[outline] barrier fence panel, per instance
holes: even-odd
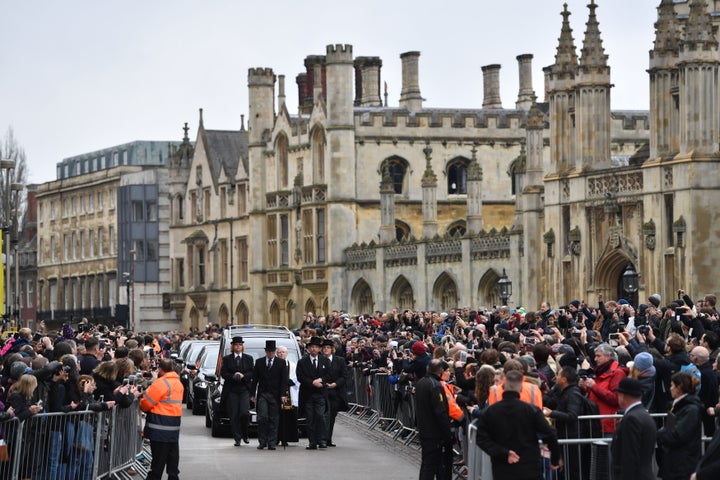
[[[31,478],[41,480],[89,480],[122,476],[127,469],[138,461],[138,456],[143,450],[141,427],[142,417],[136,401],[130,408],[114,408],[111,412],[93,412],[89,411],[32,415],[23,422],[13,419],[0,424],[0,480],[10,480]],[[143,466],[138,464],[139,470],[144,470]],[[149,451],[145,456],[149,458]]]

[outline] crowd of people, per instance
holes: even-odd
[[[556,439],[598,436],[613,440],[612,456],[623,468],[618,478],[645,478],[634,470],[650,465],[662,479],[716,478],[720,467],[718,356],[720,349],[720,323],[714,294],[695,302],[682,290],[677,298],[663,304],[660,295],[651,295],[637,309],[624,300],[600,300],[595,307],[577,299],[555,308],[545,301],[537,311],[503,306],[485,309],[457,308],[446,312],[401,310],[355,315],[336,310],[322,318],[308,312],[295,332],[304,355],[297,367],[301,415],[308,419],[309,450],[333,446],[332,431],[335,415],[347,406],[351,370],[358,376],[382,375],[392,387],[395,409],[404,401],[413,400],[422,452],[421,478],[450,478],[452,468],[468,459],[467,426],[474,421],[478,427],[478,443],[492,458],[496,478],[551,478],[565,469],[567,478],[587,478],[587,450],[569,449],[561,460]],[[219,339],[223,328],[210,324],[204,330],[145,335],[83,322],[75,330],[67,323],[56,333],[21,329],[2,346],[2,420],[15,417],[23,420],[38,413],[127,408],[151,385],[169,385],[173,363],[159,364],[187,339]],[[284,358],[275,356],[275,344],[266,344],[266,358],[243,360],[241,336],[232,340],[232,354],[223,359],[223,375],[231,405],[236,446],[248,442],[247,415],[249,401],[258,403],[259,449],[274,450],[280,439],[277,434],[277,412],[286,401],[288,373]],[[510,418],[525,418],[524,425],[535,425],[530,434],[546,438],[545,447],[531,454],[522,440],[528,431],[500,429],[492,421],[503,411],[514,411]],[[176,437],[159,441],[169,473],[177,474]],[[624,413],[623,419],[605,418],[597,424],[576,421],[580,415],[597,414],[608,416]],[[644,416],[638,421],[639,412],[668,414],[664,421],[652,420],[652,433]],[[59,453],[51,449],[49,462],[64,469]],[[712,437],[703,456],[702,437]],[[156,406],[146,397],[144,411]],[[542,415],[550,431],[535,420]],[[179,418],[169,420],[179,432]],[[181,416],[168,409],[169,417]]]

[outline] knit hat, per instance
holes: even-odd
[[[619,299],[618,302],[618,304],[623,305],[627,305],[630,303],[625,299]]]
[[[651,354],[647,352],[640,352],[635,356],[634,361],[634,366],[642,375],[640,376],[654,376],[656,372],[653,363],[653,358]]]
[[[562,343],[555,343],[557,344],[553,344],[550,348],[551,353],[555,355],[562,355],[568,353],[574,353],[574,349],[570,345]]]
[[[419,341],[413,343],[411,349],[412,353],[416,355],[417,356],[423,355],[427,353],[427,349],[424,344],[423,342]]]
[[[575,355],[574,350],[571,354],[570,352],[564,354],[559,358],[558,363],[561,367],[570,366],[574,368],[578,368],[578,363],[576,355]]]
[[[10,375],[12,379],[17,380],[25,373],[28,367],[24,362],[20,361],[16,361],[11,365],[10,370]]]
[[[578,300],[574,300],[570,302],[569,301],[569,305],[573,305],[575,308],[579,308],[580,306],[580,302]]]
[[[656,308],[658,308],[661,302],[661,297],[659,294],[655,293],[655,294],[649,296],[648,298],[649,302],[653,304]]]

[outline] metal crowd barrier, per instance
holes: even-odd
[[[415,405],[411,387],[390,383],[388,374],[378,372],[368,376],[358,369],[353,370],[355,390],[354,394],[355,402],[350,402],[350,409],[343,414],[354,420],[364,423],[370,429],[380,430],[394,440],[419,449],[415,424]],[[602,480],[609,479],[611,470],[610,445],[611,439],[604,437],[600,430],[593,435],[585,438],[558,439],[563,452],[564,468],[559,471],[549,471],[549,459],[545,462],[543,478],[555,480]],[[465,460],[465,468],[453,468],[453,479],[492,480],[491,463],[490,459],[476,444],[476,436],[477,430],[474,424],[470,424],[467,437],[469,446]],[[606,418],[621,419],[621,415],[578,416],[577,431],[584,432],[593,432],[587,424]],[[660,426],[664,424],[666,414],[652,414]],[[709,438],[703,435],[703,452]]]
[[[7,447],[7,456],[0,454],[0,480],[34,479],[41,480],[90,480],[106,478],[132,478],[128,471],[131,466],[135,473],[144,473],[145,463],[138,459],[142,452],[149,458],[149,452],[143,452],[143,443],[140,429],[141,415],[137,401],[126,409],[117,407],[108,412],[94,412],[88,411],[65,413],[36,414],[21,422],[16,419],[0,423],[0,439]]]

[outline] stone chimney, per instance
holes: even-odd
[[[360,97],[358,103],[361,106],[378,107],[382,106],[380,94],[380,85],[381,79],[380,72],[382,65],[382,60],[378,57],[358,57],[355,59],[356,75],[360,78],[356,80],[356,85],[360,88],[356,95]]]
[[[524,54],[516,57],[518,62],[519,76],[519,87],[518,98],[516,104],[516,109],[528,111],[532,105],[534,92],[532,84],[532,64],[533,54]]]
[[[419,85],[419,66],[418,64],[420,52],[416,51],[410,51],[400,55],[402,66],[402,86],[399,105],[412,111],[422,110],[422,98]]]
[[[482,66],[484,93],[483,108],[494,109],[498,109],[502,108],[502,104],[500,95],[499,76],[501,65],[497,64],[490,65]]]
[[[278,109],[282,109],[286,102],[285,87],[285,75],[278,75]]]

